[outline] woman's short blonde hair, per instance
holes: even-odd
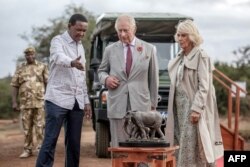
[[[200,34],[197,27],[192,20],[186,19],[188,20],[180,21],[177,26],[177,30],[175,35],[174,37],[176,42],[180,42],[178,40],[177,34],[179,33],[183,33],[188,34],[188,36],[190,40],[194,45],[194,46],[198,46],[203,43],[203,39]]]

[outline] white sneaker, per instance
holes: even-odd
[[[33,154],[29,151],[23,151],[23,153],[18,157],[21,158],[27,158],[31,156]]]

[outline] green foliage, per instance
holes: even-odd
[[[218,70],[222,72],[232,80],[235,81],[245,81],[247,86],[247,93],[250,92],[250,66],[244,63],[240,65],[238,63],[238,67],[234,67],[234,66],[223,63],[216,62],[215,65],[215,66]],[[218,107],[220,114],[226,114],[227,110],[228,100],[228,93],[219,83],[215,81],[214,84],[216,91],[217,101]],[[249,93],[248,93],[246,97],[247,98],[241,98],[240,104],[240,114],[245,115],[250,115],[250,97]],[[235,107],[235,103],[233,103],[233,111]]]
[[[17,113],[14,113],[12,110],[11,90],[10,81],[11,81],[11,77],[9,75],[8,77],[1,79],[0,80],[0,119],[14,118]]]
[[[73,4],[66,6],[64,13],[60,17],[54,18],[49,20],[49,24],[38,27],[33,27],[31,34],[24,34],[20,37],[27,41],[29,45],[31,45],[35,47],[37,51],[37,58],[44,62],[48,62],[49,58],[49,52],[50,42],[53,37],[57,35],[62,33],[67,30],[67,23],[70,16],[75,13],[80,13],[86,16],[88,19],[89,26],[86,35],[82,41],[85,49],[87,64],[88,66],[90,63],[90,55],[91,39],[91,35],[95,26],[95,16],[84,8],[84,5],[78,6]],[[221,71],[230,78],[234,81],[246,81],[247,85],[247,91],[250,92],[250,46],[246,46],[239,49],[233,52],[239,58],[236,62],[236,67],[229,65],[225,63],[215,63],[216,68]],[[10,88],[9,84],[10,78],[0,80],[0,118],[7,117],[11,117],[11,103]],[[221,114],[225,114],[227,111],[227,91],[216,81],[214,82],[216,91],[218,107]],[[241,114],[249,114],[250,108],[250,95],[248,94],[247,98],[241,99]],[[25,60],[23,56],[20,56],[17,61],[17,63]]]
[[[82,42],[84,46],[86,55],[87,62],[89,65],[90,42],[91,35],[95,25],[95,18],[93,14],[85,9],[82,4],[80,7],[75,5],[75,4],[71,4],[67,6],[62,16],[55,18],[49,20],[49,24],[37,27],[33,27],[30,35],[24,34],[20,37],[25,40],[29,43],[29,44],[36,48],[37,52],[37,59],[41,61],[46,62],[48,63],[49,59],[49,54],[50,42],[53,37],[57,35],[62,33],[67,30],[68,21],[71,15],[75,14],[76,13],[80,13],[86,16],[88,20],[88,30]],[[17,61],[21,61],[24,59],[20,57]]]
[[[241,47],[234,51],[233,52],[234,55],[238,57],[238,60],[234,62],[238,65],[236,66],[244,66],[242,65],[250,66],[250,45],[242,47]]]
[[[95,26],[95,16],[90,12],[85,9],[83,5],[79,6],[72,4],[67,6],[66,7],[64,13],[59,17],[50,19],[48,24],[41,26],[32,28],[31,34],[25,34],[21,35],[21,38],[28,42],[27,46],[30,45],[36,48],[37,54],[37,59],[44,62],[48,63],[49,59],[49,54],[50,42],[53,37],[57,35],[62,33],[67,30],[67,26],[70,16],[76,13],[80,13],[86,16],[88,20],[88,30],[82,42],[84,46],[86,55],[87,65],[89,64],[91,42],[90,44],[91,36],[92,32]],[[10,84],[11,76],[0,80],[0,118],[12,118],[16,117],[18,113],[12,112],[11,93],[11,88]],[[17,65],[24,61],[25,61],[23,54],[22,56],[18,57],[17,61]]]
[[[91,40],[91,35],[94,29],[95,25],[95,16],[84,8],[84,5],[78,6],[74,4],[69,4],[71,5],[66,6],[64,13],[60,17],[54,18],[49,20],[49,24],[38,27],[34,27],[33,26],[31,35],[24,34],[20,37],[25,40],[31,45],[36,48],[37,54],[37,59],[48,64],[49,62],[49,54],[50,42],[53,37],[66,31],[67,29],[68,21],[71,15],[78,13],[82,14],[87,17],[88,21],[88,29],[83,40],[82,40],[85,51],[86,63],[87,67],[84,69],[88,70],[89,69],[88,65],[90,64],[90,60]],[[24,60],[23,56],[18,58],[18,60],[17,64],[18,64]],[[89,85],[89,81],[87,81],[88,86]]]

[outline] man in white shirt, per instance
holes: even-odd
[[[50,53],[50,69],[48,82],[46,90],[45,99],[46,120],[44,141],[40,150],[36,164],[36,167],[53,167],[55,148],[62,124],[64,124],[65,131],[65,139],[66,155],[65,166],[70,167],[78,167],[79,165],[80,150],[81,132],[84,114],[88,120],[91,118],[91,111],[90,104],[87,92],[87,88],[84,68],[85,60],[85,56],[84,49],[81,42],[82,37],[84,37],[88,26],[87,19],[82,14],[75,14],[70,17],[67,31],[60,35],[54,37],[51,42]]]

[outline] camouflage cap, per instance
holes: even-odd
[[[35,53],[35,51],[36,53],[35,48],[31,47],[29,47],[25,49],[24,52],[25,54],[30,53]]]

